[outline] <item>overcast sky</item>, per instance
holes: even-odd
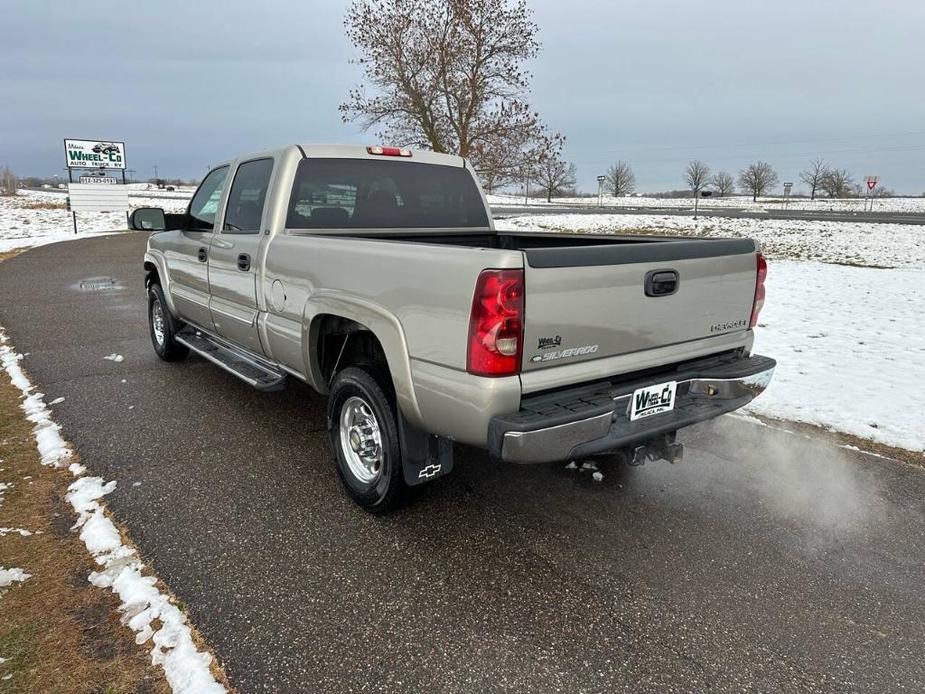
[[[797,180],[799,169],[817,154],[861,177],[875,172],[886,186],[907,194],[925,193],[925,3],[921,0],[862,1],[858,0],[713,0],[709,2],[653,0],[532,0],[544,50],[530,67],[534,75],[532,101],[550,126],[568,136],[566,156],[578,166],[580,187],[596,190],[595,176],[617,158],[631,162],[641,191],[681,188],[685,161],[698,156],[716,170],[735,172],[758,157],[773,163],[783,180]],[[212,163],[241,152],[296,142],[372,142],[374,138],[341,121],[336,107],[360,77],[341,26],[346,2],[326,1],[83,3],[71,7],[52,0],[0,0],[4,28],[0,51],[0,161],[22,176],[63,173],[63,137],[125,140],[129,165],[140,179],[152,176],[155,162],[161,176],[200,177]]]

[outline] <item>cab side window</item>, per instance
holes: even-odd
[[[223,166],[212,171],[206,176],[190,202],[188,218],[186,229],[196,231],[212,231],[217,213],[229,167]]]
[[[274,160],[268,158],[246,162],[239,165],[235,173],[233,183],[230,190],[223,229],[224,233],[259,233]]]

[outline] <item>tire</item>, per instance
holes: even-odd
[[[338,373],[332,385],[328,405],[329,435],[339,477],[346,490],[358,505],[372,513],[384,513],[399,507],[406,498],[406,488],[401,458],[396,409],[390,390],[379,384],[386,383],[385,377],[376,378],[368,367],[351,366]]]
[[[155,353],[164,361],[177,361],[185,358],[189,354],[189,349],[175,340],[175,336],[178,329],[178,322],[170,312],[161,286],[157,283],[152,283],[148,289],[148,316],[149,332]]]

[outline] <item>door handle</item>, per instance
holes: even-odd
[[[655,297],[672,295],[678,290],[679,284],[679,276],[677,271],[666,269],[661,270],[654,270],[647,273],[645,277],[645,292],[646,296]]]
[[[208,257],[207,250],[205,247],[200,247],[198,250],[198,255],[197,255],[199,262],[206,262]]]
[[[251,258],[249,254],[243,253],[238,255],[237,262],[237,266],[239,270],[244,271],[248,271],[251,266]]]

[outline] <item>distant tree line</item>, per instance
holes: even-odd
[[[757,161],[743,168],[736,177],[725,171],[712,172],[709,166],[701,160],[692,160],[686,166],[683,178],[687,189],[670,191],[654,194],[659,197],[682,197],[692,195],[698,197],[706,191],[721,197],[735,194],[737,190],[742,193],[751,195],[753,200],[771,193],[780,182],[778,174],[771,164],[763,161]],[[831,167],[821,158],[816,158],[800,174],[800,180],[808,187],[811,200],[821,195],[831,198],[861,197],[867,194],[866,184],[858,183],[846,169]],[[605,176],[605,190],[615,196],[626,196],[636,192],[635,176],[631,167],[627,162],[620,160],[610,167]],[[871,194],[877,197],[893,197],[895,192],[878,185]]]

